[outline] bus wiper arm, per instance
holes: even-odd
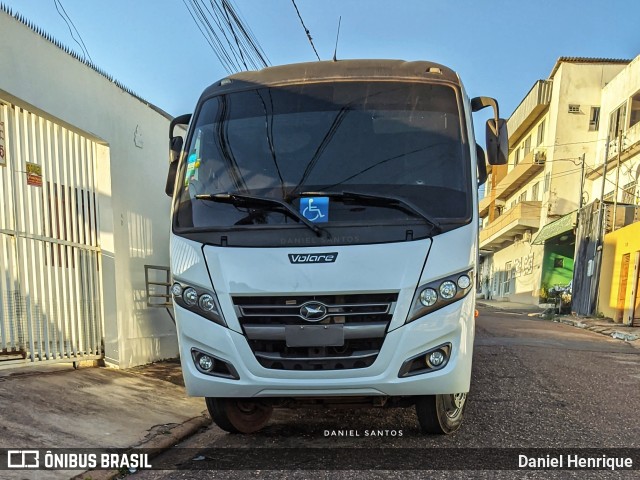
[[[397,196],[346,191],[338,192],[322,191],[316,192],[301,192],[295,195],[298,197],[309,196],[324,196],[334,198],[347,199],[351,199],[370,204],[377,204],[388,207],[404,210],[422,219],[431,226],[438,233],[442,231],[442,226],[439,221],[426,212],[421,208],[410,201]]]
[[[200,194],[195,196],[196,199],[215,202],[232,204],[236,206],[259,207],[257,206],[271,207],[272,210],[277,209],[283,210],[289,216],[296,219],[313,231],[318,236],[322,236],[325,231],[311,222],[289,204],[284,201],[272,198],[233,193],[219,193],[215,194]]]

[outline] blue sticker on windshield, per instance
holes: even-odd
[[[329,216],[329,197],[307,197],[300,199],[300,213],[311,222],[318,223],[328,222]]]

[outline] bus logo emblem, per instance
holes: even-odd
[[[323,304],[315,302],[310,302],[303,305],[300,309],[300,316],[304,319],[308,321],[319,321],[324,318],[327,314],[327,307]]]

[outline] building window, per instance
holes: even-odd
[[[550,172],[545,174],[544,183],[544,192],[548,192],[550,187]]]
[[[538,201],[538,194],[539,186],[539,182],[537,182],[533,185],[532,190],[532,196],[531,200],[534,201]]]
[[[545,120],[543,120],[539,125],[537,131],[537,146],[539,146],[543,143],[544,139],[545,129]]]
[[[564,258],[562,257],[555,257],[554,260],[554,268],[564,268]]]
[[[595,107],[591,107],[589,125],[589,131],[597,131],[599,127],[600,112],[600,108],[601,107],[597,106]]]
[[[526,139],[524,143],[524,147],[523,158],[527,156],[529,153],[531,149],[531,136],[529,135]]]
[[[568,108],[568,112],[574,114],[580,113],[580,105],[576,104],[569,104]]]
[[[609,142],[616,140],[619,134],[625,130],[626,126],[626,117],[627,107],[626,102],[614,111],[613,111],[610,116],[608,138]]]
[[[640,91],[631,97],[630,123],[629,128],[640,122]]]
[[[520,158],[520,149],[518,146],[515,150],[514,155],[514,166],[517,165],[518,165]]]
[[[518,203],[517,200],[515,200],[510,203],[510,209],[516,208],[515,207],[517,204]]]
[[[512,266],[511,262],[509,262],[505,264],[505,270],[503,273],[503,294],[509,294],[510,292],[511,276],[511,272]]]
[[[636,183],[635,181],[625,185],[623,188],[622,199],[621,203],[628,204],[636,204],[635,192],[636,190]]]
[[[518,201],[519,203],[524,202],[527,200],[527,192],[526,190],[520,194]]]

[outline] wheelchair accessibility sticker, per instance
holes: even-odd
[[[311,222],[318,223],[328,222],[329,218],[329,197],[307,197],[300,199],[300,213]]]

